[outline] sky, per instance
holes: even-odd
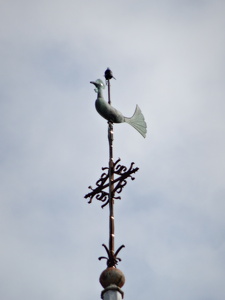
[[[104,71],[110,66],[116,79],[111,81],[111,103],[126,116],[132,116],[137,103],[141,109],[149,126],[146,140],[128,124],[114,124],[114,159],[121,158],[121,163],[128,167],[132,161],[139,168],[134,181],[129,180],[121,195],[122,199],[115,202],[115,247],[125,244],[119,255],[122,260],[117,267],[125,273],[124,299],[185,300],[224,300],[225,294],[225,117],[225,30],[225,2],[221,0],[152,0],[95,1],[83,0],[45,1],[9,0],[0,3],[0,224],[0,299],[5,300],[45,300],[100,299],[102,288],[99,282],[99,276],[106,267],[105,260],[98,261],[98,257],[106,255],[102,243],[108,244],[108,207],[102,209],[99,201],[88,204],[84,196],[99,178],[102,172],[101,168],[108,166],[107,122],[96,112],[94,104],[96,96],[91,80],[104,79]]]

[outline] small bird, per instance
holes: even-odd
[[[113,78],[116,79],[113,75],[112,71],[108,68],[107,69],[104,74],[106,80],[109,80]]]
[[[147,129],[147,125],[145,121],[144,117],[138,105],[136,105],[136,108],[134,113],[132,117],[130,118],[124,117],[123,114],[113,107],[107,102],[105,100],[101,91],[106,87],[101,79],[97,79],[96,81],[91,81],[90,83],[94,84],[96,88],[95,90],[97,94],[97,98],[95,104],[96,109],[99,114],[104,118],[109,121],[113,123],[121,123],[125,122],[129,124],[137,130],[144,138],[146,137]]]

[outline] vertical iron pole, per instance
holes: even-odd
[[[108,124],[108,130],[109,150],[109,251],[112,256],[114,256],[114,243],[115,235],[114,216],[114,187],[113,180],[114,182],[113,161],[113,138],[114,140],[113,133],[113,123],[109,121]],[[108,78],[107,82],[108,90],[108,102],[111,106],[110,91],[110,81]]]

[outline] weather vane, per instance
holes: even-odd
[[[114,212],[114,199],[122,199],[116,194],[120,194],[127,183],[128,178],[134,180],[133,174],[138,171],[139,168],[134,168],[134,162],[131,163],[129,168],[126,167],[120,164],[120,159],[117,159],[114,163],[113,154],[113,142],[114,138],[113,127],[113,123],[128,123],[133,127],[144,137],[146,137],[147,127],[144,117],[140,109],[137,104],[133,116],[129,118],[126,117],[111,105],[110,90],[110,80],[114,77],[112,71],[108,68],[105,73],[106,84],[108,88],[108,103],[103,96],[103,90],[105,85],[101,79],[89,82],[95,85],[95,90],[97,94],[97,98],[95,104],[96,109],[99,114],[108,121],[108,131],[109,153],[109,162],[108,167],[102,168],[103,172],[99,180],[97,180],[95,189],[90,186],[91,192],[85,195],[85,199],[89,199],[88,203],[91,203],[94,198],[102,202],[102,209],[109,204],[109,246],[103,245],[107,253],[107,257],[103,256],[99,257],[99,260],[106,259],[107,263],[107,269],[103,271],[100,277],[100,282],[105,289],[102,293],[102,297],[104,300],[104,294],[113,290],[117,290],[123,297],[123,293],[120,288],[122,287],[125,281],[125,278],[123,274],[116,266],[121,259],[117,255],[124,246],[122,244],[115,252],[115,247],[114,243],[115,237]],[[119,295],[116,299],[120,299]]]

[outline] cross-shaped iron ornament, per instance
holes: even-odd
[[[127,180],[130,176],[131,180],[135,179],[132,175],[140,169],[138,168],[133,168],[135,162],[132,162],[129,169],[123,165],[119,164],[120,158],[114,163],[110,172],[108,167],[101,168],[104,172],[96,183],[97,188],[88,187],[93,191],[85,195],[86,200],[88,197],[89,199],[88,203],[91,203],[94,198],[104,203],[101,207],[104,208],[111,201],[114,205],[114,199],[121,199],[121,196],[115,196],[116,192],[118,194],[122,192],[122,190],[127,183]],[[121,249],[126,246],[121,245],[115,253],[114,253],[114,218],[112,214],[110,216],[110,228],[112,232],[110,236],[112,241],[111,240],[109,244],[113,245],[109,250],[106,245],[102,244],[106,251],[108,257],[103,256],[99,257],[99,260],[103,259],[107,259],[107,267],[115,267],[121,259],[117,256]],[[110,179],[110,173],[112,177],[115,174],[120,176],[115,179],[111,180],[111,185],[114,187],[111,193],[105,190],[110,186],[109,177]]]
[[[134,162],[132,162],[129,169],[123,165],[119,164],[120,160],[120,157],[115,163],[113,162],[112,174],[115,174],[120,176],[118,177],[112,181],[111,182],[114,186],[114,188],[112,192],[112,195],[113,199],[121,199],[121,197],[119,196],[115,197],[116,192],[118,194],[122,192],[122,190],[127,183],[127,180],[130,176],[131,180],[132,180],[136,179],[131,175],[139,170],[139,168],[133,168],[134,164]],[[93,189],[90,185],[89,188],[93,191],[85,195],[85,198],[90,198],[89,202],[87,203],[91,203],[94,197],[98,200],[103,202],[104,204],[100,207],[104,208],[109,202],[109,197],[110,193],[105,191],[109,186],[109,182],[107,183],[109,179],[109,167],[105,167],[101,169],[107,171],[103,173],[102,174],[100,178],[96,183],[97,187]]]
[[[110,81],[113,77],[112,71],[108,68],[105,72],[105,77],[108,90],[108,104],[104,99],[102,91],[104,84],[100,79],[90,82],[96,86],[95,91],[98,93],[95,105],[97,110],[101,116],[105,118],[108,122],[109,159],[109,163],[108,167],[103,167],[102,170],[104,171],[96,183],[96,188],[88,187],[92,191],[84,196],[89,199],[88,203],[91,203],[94,198],[95,198],[103,203],[102,208],[109,204],[109,248],[104,243],[103,246],[107,253],[108,257],[101,256],[98,260],[107,259],[107,267],[115,267],[121,259],[116,256],[125,245],[120,246],[117,251],[114,251],[115,228],[114,223],[114,199],[121,199],[121,197],[115,195],[121,193],[123,188],[127,183],[127,178],[135,179],[132,175],[140,169],[138,167],[134,168],[134,162],[131,163],[129,169],[126,167],[120,164],[120,159],[117,159],[114,163],[113,156],[113,123],[121,123],[126,122],[136,129],[145,137],[146,133],[146,124],[143,116],[138,106],[132,118],[124,118],[122,114],[111,106],[110,91]]]

